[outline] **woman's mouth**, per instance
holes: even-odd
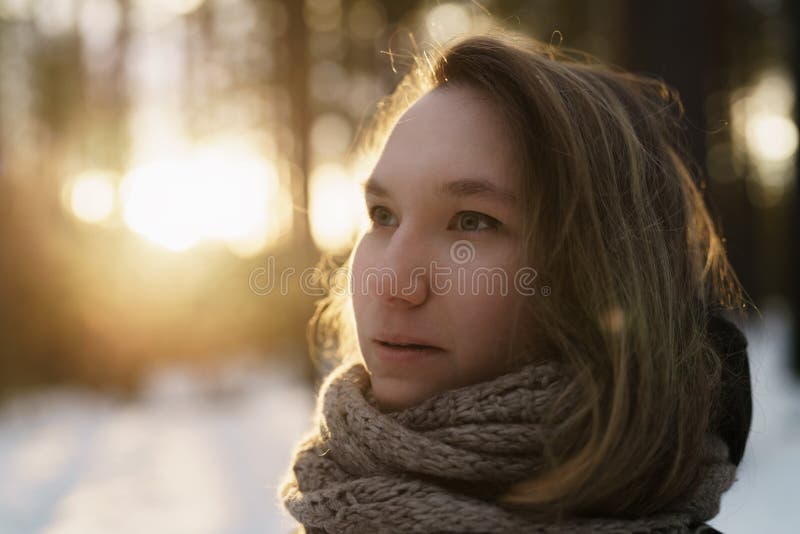
[[[394,343],[378,340],[374,340],[375,350],[376,355],[381,359],[385,361],[393,361],[395,362],[415,360],[421,358],[433,356],[445,352],[441,348],[429,345],[410,343]]]
[[[437,348],[429,345],[419,344],[408,343],[410,344],[393,343],[382,341],[378,341],[383,345],[390,347],[399,348],[413,348],[418,349],[433,348]]]

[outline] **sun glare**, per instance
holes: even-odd
[[[311,231],[313,239],[320,249],[330,252],[341,252],[346,250],[352,245],[354,238],[364,221],[364,209],[358,185],[344,166],[329,163],[318,166],[312,173],[309,181],[310,197]]]
[[[153,242],[175,251],[186,250],[203,241],[216,240],[225,242],[234,253],[246,256],[253,255],[286,232],[292,218],[286,214],[288,192],[281,188],[276,170],[273,165],[246,147],[223,143],[198,148],[181,157],[160,160],[139,166],[126,175],[121,186],[121,191],[125,223],[133,230]]]

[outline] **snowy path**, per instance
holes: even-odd
[[[214,383],[177,369],[154,377],[139,401],[123,403],[77,391],[53,390],[18,398],[0,412],[0,534],[42,533],[49,534],[213,534],[290,533],[294,522],[281,513],[276,497],[277,485],[287,468],[291,449],[309,425],[313,400],[310,390],[286,367],[259,368],[239,364],[214,377]],[[792,533],[800,531],[800,502],[795,489],[800,473],[800,389],[787,378],[785,357],[788,341],[788,324],[781,313],[765,311],[765,324],[747,329],[754,386],[754,418],[751,436],[736,484],[724,497],[720,514],[711,523],[726,534],[742,534],[755,532]]]

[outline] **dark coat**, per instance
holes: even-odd
[[[751,379],[747,348],[748,342],[742,331],[732,322],[718,314],[710,314],[707,326],[707,334],[722,358],[722,378],[719,415],[717,419],[716,430],[728,445],[732,461],[738,466],[743,456],[751,427],[752,415],[752,400]]]

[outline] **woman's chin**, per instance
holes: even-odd
[[[373,397],[381,410],[384,412],[393,412],[411,407],[422,402],[436,393],[429,388],[425,388],[418,382],[411,382],[397,378],[382,377],[372,376],[371,381],[372,391]]]

